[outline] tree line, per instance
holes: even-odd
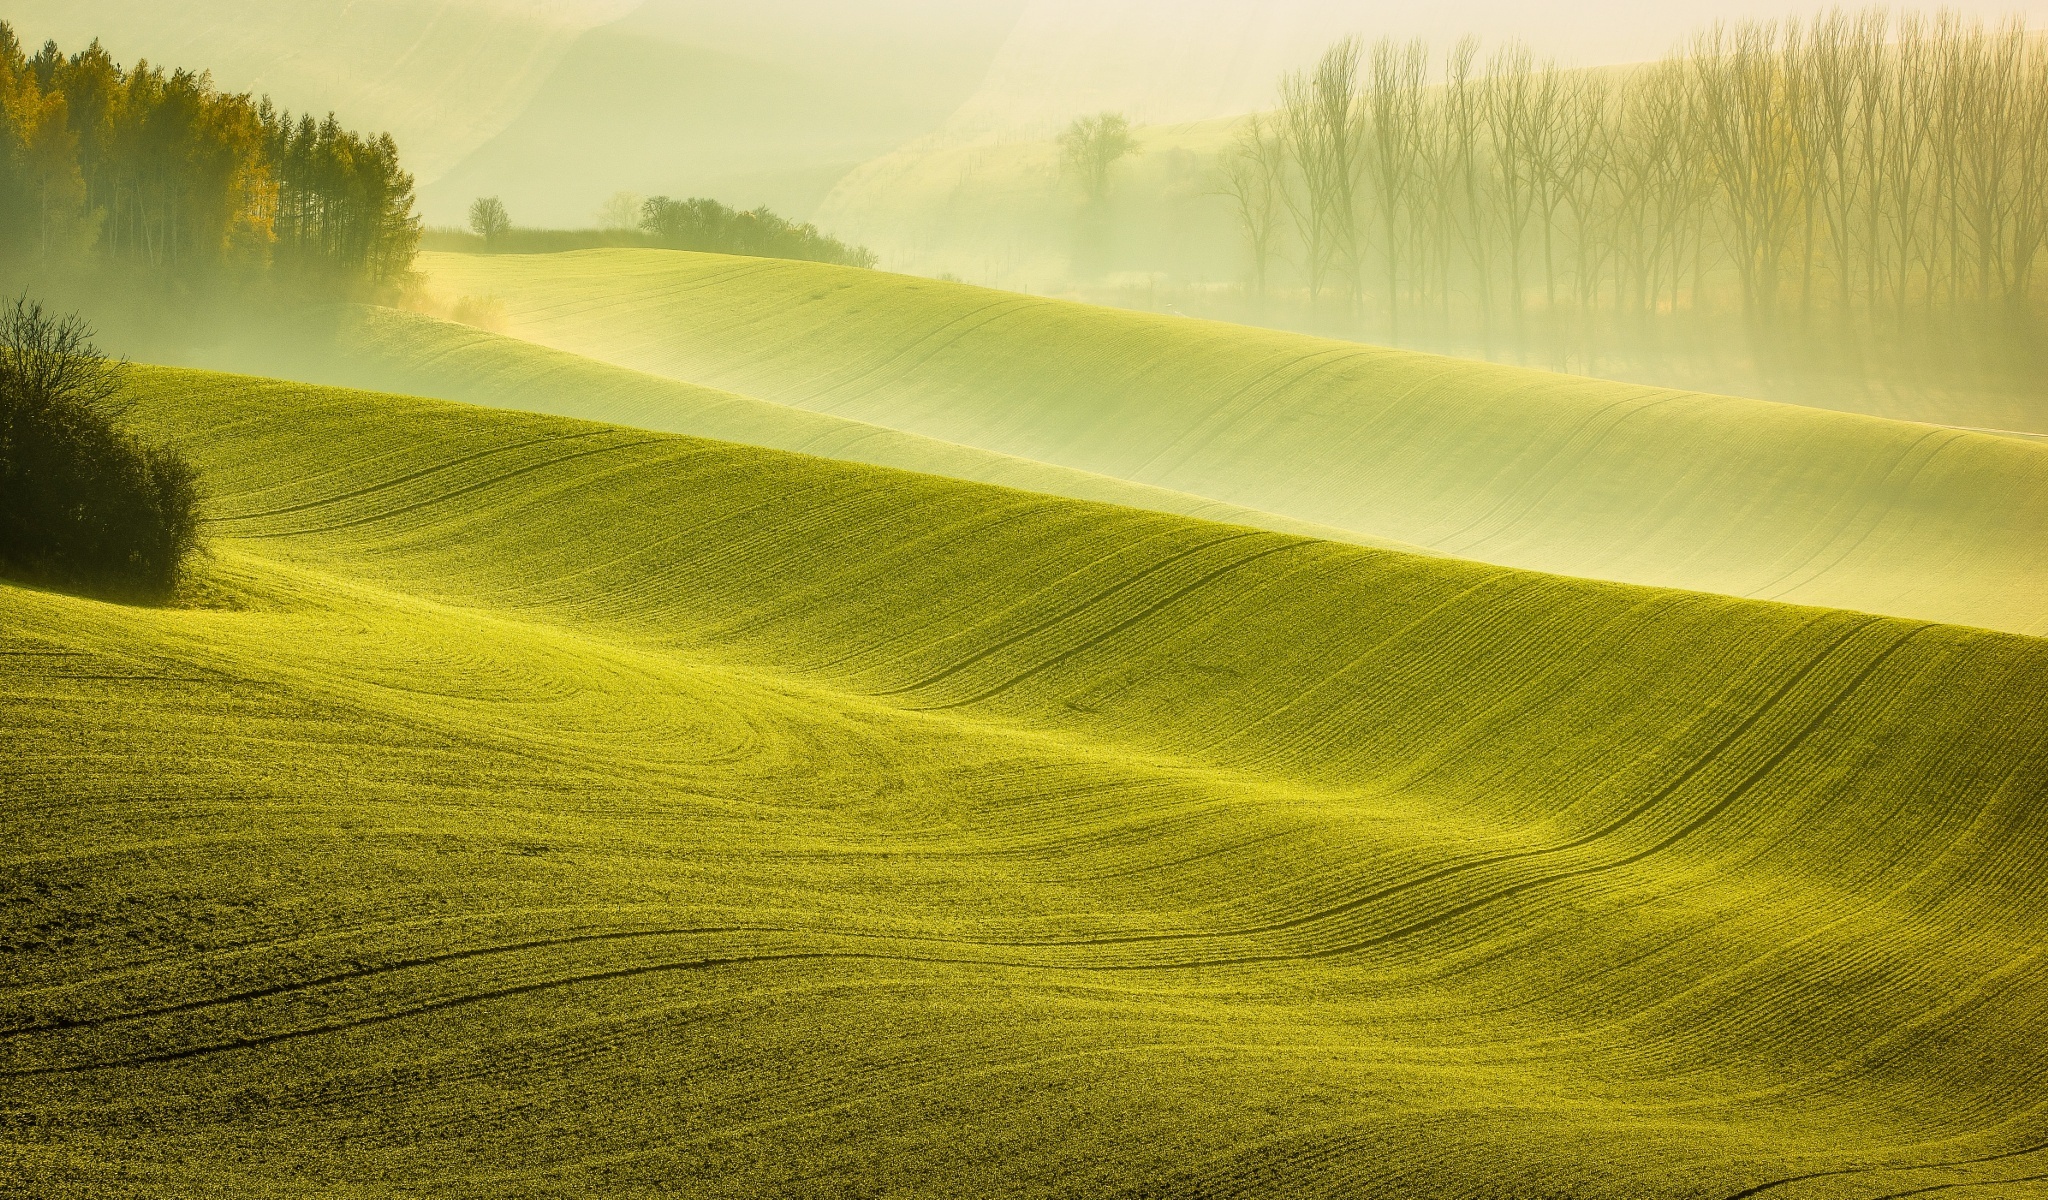
[[[332,114],[324,120],[277,110],[268,100],[218,91],[206,73],[157,67],[143,61],[124,69],[97,43],[66,57],[53,42],[28,57],[9,25],[0,21],[0,260],[13,269],[61,270],[84,261],[186,282],[225,273],[259,273],[330,290],[375,290],[407,274],[420,233],[412,177],[401,168],[398,149],[389,135],[367,136],[342,128]]]
[[[2027,312],[2038,302],[2048,226],[2048,48],[2016,19],[1990,28],[1946,12],[1933,18],[1875,10],[1796,21],[1714,25],[1653,66],[1571,72],[1508,43],[1483,57],[1477,39],[1461,41],[1437,66],[1423,42],[1341,40],[1312,68],[1283,78],[1278,110],[1247,119],[1224,159],[1222,175],[1249,252],[1253,293],[1264,294],[1287,264],[1315,306],[1340,303],[1383,320],[1398,339],[1404,319],[1523,328],[1532,314],[1684,314],[1737,310],[1761,326],[1787,316],[1829,313],[1863,323],[1910,322],[1926,311]]]
[[[469,252],[532,254],[604,247],[639,246],[819,262],[865,268],[875,267],[878,257],[865,247],[848,244],[821,232],[815,225],[787,220],[765,206],[742,211],[705,197],[678,201],[662,195],[647,199],[622,191],[606,201],[600,212],[600,228],[579,230],[519,228],[500,197],[479,197],[469,208],[468,234],[449,230],[429,230],[424,244],[430,249]]]
[[[644,201],[639,229],[659,245],[675,249],[811,261],[872,269],[878,261],[874,253],[864,247],[847,244],[820,231],[814,224],[796,222],[779,216],[765,206],[740,212],[715,200],[703,198],[677,200],[657,195]]]

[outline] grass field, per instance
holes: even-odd
[[[187,608],[146,610],[0,585],[7,975],[0,987],[0,1177],[19,1195],[65,1196],[1329,1196],[1831,1198],[2037,1195],[2048,1174],[2048,642],[2007,633],[1565,578],[1301,538],[657,432],[237,378],[141,370],[136,419],[188,449],[211,480],[215,556]]]
[[[1420,548],[1173,491],[965,446],[631,370],[421,314],[368,307],[350,315],[342,325],[336,351],[316,363],[287,363],[278,373],[323,382],[682,433],[1035,491],[1316,537],[1420,552]]]
[[[2048,446],[2015,439],[1762,402],[1595,381],[1235,326],[1132,313],[868,271],[660,251],[612,250],[543,256],[423,255],[422,268],[444,293],[499,298],[513,334],[566,351],[741,394],[1479,560],[1565,574],[1847,608],[2041,634],[2048,623]]]

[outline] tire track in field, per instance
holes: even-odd
[[[1721,799],[1656,844],[1614,861],[1539,876],[1498,890],[1368,938],[1321,949],[1284,954],[1251,955],[1161,964],[1176,969],[1319,960],[1372,949],[1424,932],[1495,903],[1553,883],[1611,872],[1631,866],[1674,846],[1706,826],[1730,808],[1802,746],[1895,653],[1933,625],[1921,625],[1894,642],[1867,665],[1780,748]],[[1150,965],[1105,964],[1095,969],[1109,971],[1152,969]]]
[[[285,531],[233,535],[244,540],[263,540],[319,534],[360,527],[439,505],[460,497],[561,464],[598,455],[648,446],[683,441],[673,437],[654,437],[614,444],[541,461],[416,502],[360,518],[326,525]]]
[[[1152,514],[1132,510],[1120,517],[1119,536],[1087,549],[1086,556],[1051,581],[1033,581],[1003,595],[1009,600],[990,618],[993,623],[1022,610],[1027,617],[1044,596],[1057,597],[1062,588],[1121,557],[1160,541],[1170,541],[1176,531],[1151,522]],[[893,548],[897,555],[916,556],[917,547],[993,537],[1021,518],[1047,521],[1064,532],[1070,527],[1047,511],[1042,494],[1020,492],[1018,501],[991,511],[991,516],[962,515],[924,535]],[[928,626],[907,627],[879,641],[847,639],[848,647],[806,669],[822,674],[858,658],[880,659],[851,669],[853,677],[877,671],[915,655],[928,655],[955,638],[958,632],[932,635]],[[849,581],[843,586],[864,587],[873,575],[888,575],[897,570],[893,557],[885,562],[854,565],[840,578]],[[842,584],[831,585],[835,594]]]
[[[921,353],[907,363],[903,361],[912,352],[907,349],[880,366],[848,382],[834,385],[815,395],[838,393],[880,372],[888,372],[887,376],[848,394],[839,395],[817,408],[808,410],[838,416],[840,410],[884,388],[910,377],[935,358],[961,343],[965,339],[982,332],[998,322],[1032,310],[1037,304],[1014,304],[988,315],[984,320],[952,332],[923,349]],[[992,447],[983,447],[992,453],[1003,454],[1008,452]],[[936,331],[918,344],[929,342],[941,331]],[[919,434],[930,438],[937,435]]]
[[[1034,301],[1026,297],[1005,297],[976,307],[925,333],[875,365],[845,379],[817,389],[792,406],[820,412],[830,412],[850,400],[871,393],[881,382],[829,404],[820,403],[821,398],[856,385],[890,369],[933,341],[982,314],[1005,309],[1013,311],[1033,305]],[[982,326],[974,325],[958,330],[910,365],[913,370],[948,345]],[[1007,313],[996,312],[989,320],[993,320]]]
[[[1937,1192],[1971,1188],[2000,1186],[2008,1184],[2048,1181],[2048,1173],[1992,1180],[1957,1182],[1927,1186],[1905,1191],[1890,1193],[1874,1200],[1897,1200]]]
[[[659,974],[712,970],[726,967],[824,961],[859,961],[1077,972],[1101,969],[1082,965],[1022,964],[997,960],[873,952],[819,950],[722,956],[666,961],[560,977],[465,994],[372,1015],[261,1035],[255,1035],[120,1059],[0,1070],[0,1078],[24,1078],[74,1074],[95,1070],[148,1066],[189,1060],[242,1049],[258,1049],[318,1035],[351,1031],[494,1000],[511,998],[585,984],[613,982]]]
[[[2048,1151],[2048,1140],[2018,1149],[1977,1157],[1896,1166],[1892,1165],[1860,1166],[1819,1171],[1784,1177],[1758,1184],[1725,1196],[1721,1200],[1746,1200],[1786,1186],[1815,1180],[1881,1173],[1906,1173],[1983,1165]],[[1901,1196],[1915,1193],[1894,1193],[1888,1197],[1878,1197],[1873,1200],[1896,1200]]]
[[[1872,517],[1853,543],[1839,551],[1826,565],[1808,573],[1815,559],[1826,551],[1826,543],[1799,564],[1766,584],[1744,594],[1748,597],[1775,600],[1813,584],[1856,554],[1898,505],[1887,505]],[[1957,434],[1941,444],[1919,462],[1902,485],[1885,490],[1900,497],[1907,495],[1923,473],[1945,450],[1963,439],[1963,435]],[[1914,442],[1886,474],[1886,481],[1934,434],[1930,433]],[[1843,529],[1853,527],[1868,509],[1873,501],[1866,499],[1850,517],[1842,522]],[[1838,541],[1840,531],[1828,541]]]
[[[256,1049],[323,1033],[347,1031],[490,1000],[526,995],[577,984],[613,981],[669,972],[736,966],[815,961],[874,961],[1068,972],[1120,972],[1197,969],[1322,960],[1384,945],[1441,925],[1495,903],[1549,884],[1621,869],[1668,849],[1713,821],[1780,766],[1898,651],[1932,626],[1921,625],[1897,639],[1867,665],[1778,750],[1719,801],[1657,844],[1615,861],[1536,877],[1366,939],[1316,950],[1279,954],[1236,956],[1162,963],[1052,964],[897,953],[823,950],[723,956],[648,964],[534,982],[452,997],[403,1009],[272,1034],[245,1037],[115,1061],[0,1070],[0,1077],[33,1077],[173,1062],[241,1049]],[[949,943],[1023,949],[1031,944],[976,942],[956,938]],[[1763,1185],[1728,1199],[1740,1200],[1798,1178]],[[886,935],[867,935],[887,940],[941,942],[948,940]],[[1874,622],[1858,625],[1815,661],[1825,660],[1849,636]],[[645,931],[622,931],[609,937],[659,936]],[[493,950],[456,953],[472,958]],[[582,940],[597,940],[605,935],[582,935]]]
[[[402,960],[190,1001],[90,1018],[61,1018],[0,1029],[0,1041],[32,1034],[102,1028],[111,1024],[197,1011],[280,996],[421,967],[556,947],[658,937],[714,935],[740,933],[787,933],[793,931],[776,927],[744,926],[711,926],[617,931],[539,939],[474,948]]]
[[[1576,471],[1609,437],[1632,417],[1681,398],[1683,393],[1661,394],[1659,388],[1631,394],[1604,405],[1579,423],[1542,462],[1535,465],[1515,488],[1485,512],[1449,534],[1433,539],[1432,546],[1462,556],[1496,537],[1540,508],[1551,493],[1575,475]],[[1573,453],[1571,449],[1600,419],[1617,408],[1634,405],[1596,431]],[[1490,524],[1494,525],[1452,549],[1450,544],[1464,539],[1474,530]],[[1505,509],[1518,505],[1518,510],[1499,521],[1495,520]],[[1571,459],[1560,469],[1557,462],[1569,452]],[[1527,493],[1540,484],[1542,489],[1530,498]]]
[[[260,511],[208,518],[208,523],[226,523],[292,514],[356,499],[434,475],[447,470],[502,454],[542,444],[572,441],[595,436],[608,431],[600,429],[580,433],[550,435],[477,451],[393,478],[321,499]]]
[[[1471,871],[1521,860],[1568,853],[1606,839],[1646,815],[1712,765],[1856,635],[1878,623],[1874,617],[1856,623],[1804,663],[1742,721],[1680,773],[1634,807],[1600,827],[1573,840],[1553,846],[1495,854],[1444,867],[1319,910],[1278,921],[1220,931],[1150,934],[1101,939],[1043,941],[1018,944],[1037,947],[1158,943],[1222,937],[1248,937],[1290,931],[1352,913],[1404,893]]]
[[[1372,356],[1373,351],[1362,347],[1339,347],[1285,359],[1220,400],[1174,438],[1123,475],[1134,481],[1143,481],[1147,477],[1164,478],[1206,448],[1226,430],[1284,392],[1298,386],[1325,369]],[[1254,395],[1265,383],[1292,370],[1296,373],[1262,394]],[[1435,375],[1413,385],[1408,394],[1436,381]],[[1174,456],[1166,465],[1155,470],[1161,459]],[[1189,438],[1196,438],[1192,445],[1182,446]]]
[[[912,711],[946,711],[967,707],[992,698],[1100,644],[1221,578],[1260,560],[1289,551],[1322,544],[1305,538],[1259,551],[1214,569],[1103,631],[983,691],[965,699],[932,706],[913,707]]]
[[[1140,583],[1174,564],[1214,547],[1258,535],[1249,531],[1210,539],[1170,555],[1068,607],[952,665],[905,686],[866,694],[877,697],[897,696],[922,689],[943,681],[1021,641],[1060,625],[1072,617]]]

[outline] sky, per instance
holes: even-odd
[[[97,36],[118,57],[209,69],[224,89],[268,93],[296,111],[336,111],[347,126],[395,133],[433,220],[454,220],[471,195],[498,189],[529,190],[533,220],[580,221],[615,187],[644,191],[725,187],[737,201],[795,205],[861,160],[931,134],[944,141],[1046,136],[1080,113],[1120,109],[1141,124],[1193,121],[1271,107],[1280,73],[1307,64],[1343,34],[1428,38],[1439,56],[1463,34],[1519,39],[1570,66],[1656,59],[1690,32],[1713,20],[1814,15],[1829,6],[1821,0],[910,0],[222,0],[11,0],[4,15],[30,46],[52,36],[72,50]],[[1985,19],[2017,13],[2048,30],[2048,0],[1945,0],[1948,6]],[[755,195],[734,181],[745,174],[768,181]],[[550,147],[583,142],[581,157]]]
[[[1504,0],[1431,0],[1427,3],[1348,0],[1031,0],[980,88],[950,124],[959,135],[1039,132],[1074,112],[1107,109],[1125,110],[1141,123],[1167,123],[1227,115],[1270,105],[1279,74],[1309,62],[1330,42],[1347,34],[1427,39],[1440,55],[1467,33],[1492,41],[1520,38],[1542,56],[1574,66],[1637,62],[1660,57],[1691,32],[1716,20],[1809,17],[1834,6],[1814,0],[1586,0],[1576,3]],[[2048,0],[1948,0],[1947,7],[1992,21],[2016,13],[2048,28]]]
[[[1433,0],[1425,4],[1320,0],[1279,0],[1275,8],[1311,11],[1321,20],[1364,32],[1426,37],[1437,43],[1449,43],[1466,33],[1521,37],[1543,53],[1580,65],[1632,62],[1658,57],[1692,30],[1715,20],[1766,19],[1819,14],[1839,5],[1819,0],[1583,0],[1568,3],[1555,0]],[[1946,0],[1943,6],[1991,20],[2014,12],[2048,26],[2048,0]],[[1220,7],[1242,9],[1262,6],[1238,0]],[[1937,5],[1892,4],[1888,7],[1934,9]],[[1838,6],[1853,11],[1866,6],[1849,2]],[[1199,7],[1210,0],[1193,0]]]

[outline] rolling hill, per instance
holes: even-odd
[[[545,256],[423,255],[422,267],[441,290],[502,300],[512,333],[551,347],[732,392],[1501,565],[2039,633],[2048,632],[2048,445],[1963,431],[1756,401],[1604,382],[1269,331],[1120,311],[876,272],[665,251],[609,250]]]
[[[34,1196],[754,1195],[1839,1197],[2024,1194],[2048,1173],[2048,884],[2048,641],[1952,626],[1583,580],[1347,545],[620,426],[192,372],[137,370],[135,418],[200,461],[210,485],[214,559],[186,608],[143,609],[0,584],[7,971],[0,989],[0,1172]]]
[[[283,353],[239,348],[227,356],[290,378],[614,423],[754,445],[1315,537],[1427,553],[1415,547],[1154,487],[969,447],[638,372],[421,314],[375,307],[345,310],[332,327],[333,340],[311,356],[293,339],[283,339]]]

